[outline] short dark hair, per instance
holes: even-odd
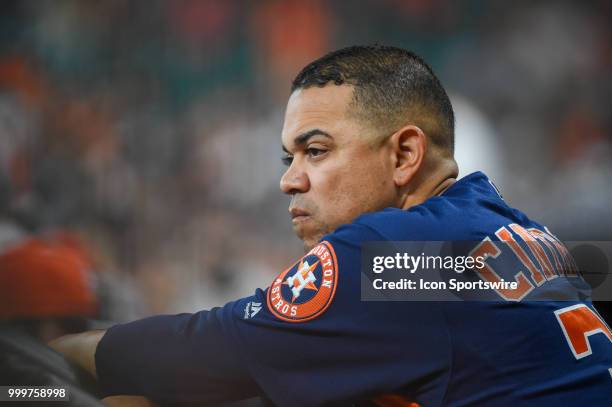
[[[330,53],[305,66],[293,81],[291,91],[315,86],[322,87],[331,82],[336,85],[348,84],[354,86],[353,105],[357,110],[359,116],[378,128],[389,130],[395,130],[408,122],[419,126],[436,145],[446,148],[452,153],[454,148],[454,115],[451,103],[445,90],[431,68],[422,58],[407,50],[391,46],[373,45],[371,46],[351,46]]]

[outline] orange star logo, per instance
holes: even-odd
[[[319,261],[315,262],[313,265],[309,265],[308,262],[302,259],[298,268],[298,272],[293,276],[292,282],[292,286],[299,291],[303,289],[308,289],[317,291],[318,289],[314,283],[315,282],[308,279],[309,274],[313,272],[319,263]],[[296,300],[299,294],[295,294],[296,290],[292,290],[294,293],[292,297],[291,302],[292,303]],[[289,285],[289,283],[286,279],[283,283],[285,285]],[[299,274],[300,278],[294,278]],[[301,284],[303,286],[300,288]]]

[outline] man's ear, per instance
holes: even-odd
[[[396,186],[401,187],[406,186],[419,170],[423,162],[427,145],[427,139],[423,131],[418,127],[414,125],[407,125],[395,132],[390,138],[391,146],[394,156],[395,165],[393,178]]]

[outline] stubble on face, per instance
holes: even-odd
[[[303,243],[304,251],[306,252],[313,248],[320,240],[325,235],[334,229],[319,217],[319,211],[317,205],[310,201],[301,194],[297,194],[292,196],[290,207],[298,207],[308,212],[307,220],[293,221],[293,229],[295,234]]]
[[[326,235],[332,232],[342,225],[351,223],[356,218],[366,213],[378,211],[390,206],[394,206],[392,191],[392,181],[387,178],[383,168],[377,165],[377,156],[364,141],[363,145],[348,147],[341,153],[332,167],[328,168],[323,176],[319,177],[315,174],[311,193],[295,194],[292,198],[291,205],[305,209],[309,214],[308,219],[302,223],[294,226],[295,233],[303,241],[306,252],[313,247]]]
[[[352,222],[358,216],[364,213],[383,209],[392,203],[388,167],[385,163],[384,151],[372,146],[371,140],[367,136],[367,132],[372,131],[347,112],[352,100],[352,87],[331,85],[320,88],[311,88],[294,93],[289,102],[283,130],[283,145],[289,148],[296,161],[291,171],[298,172],[308,179],[308,187],[301,190],[283,191],[292,195],[291,208],[299,208],[307,212],[308,216],[293,219],[294,231],[303,242],[306,251],[315,246],[323,236],[334,231],[338,226]],[[302,152],[291,143],[295,137],[314,128],[323,129],[332,136],[326,155],[321,159],[311,160],[301,156]],[[325,142],[319,143],[315,141],[315,145],[325,146]]]

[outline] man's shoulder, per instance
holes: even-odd
[[[511,215],[513,210],[506,205],[494,186],[483,173],[474,173],[459,180],[442,195],[433,197],[420,204],[405,210],[397,208],[388,208],[382,211],[365,214],[356,219],[352,224],[372,229],[378,232],[384,240],[476,240],[482,238],[492,228],[501,223]]]
[[[326,236],[323,240],[340,241],[357,246],[364,242],[373,241],[422,241],[445,240],[475,240],[473,228],[468,218],[459,218],[459,212],[454,213],[449,210],[441,213],[428,205],[424,204],[407,210],[395,208],[388,208],[381,211],[368,213],[360,216],[351,223],[340,227],[331,234]]]
[[[527,227],[540,227],[522,212],[507,205],[496,187],[484,173],[476,172],[461,179],[441,195],[433,197],[422,203],[406,210],[398,208],[387,208],[383,210],[364,214],[355,219],[351,224],[341,226],[326,238],[358,245],[366,241],[479,241],[488,236],[493,236],[498,228],[514,223]]]

